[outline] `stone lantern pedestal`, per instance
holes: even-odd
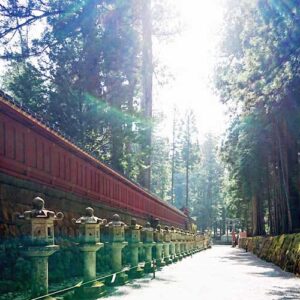
[[[155,260],[156,258],[156,263],[157,267],[161,267],[166,265],[166,264],[163,259],[163,249],[164,245],[163,238],[163,232],[160,225],[157,225],[156,229],[154,232],[154,238],[156,250],[156,255]]]
[[[105,286],[103,282],[96,281],[96,253],[102,246],[103,248],[103,243],[100,243],[100,224],[102,224],[102,220],[94,215],[94,210],[89,206],[86,210],[85,215],[78,219],[79,220],[74,220],[75,224],[79,227],[79,249],[83,255],[83,279],[84,281],[82,286],[75,290],[75,296],[80,299],[85,298],[94,298],[102,296],[105,294]]]
[[[176,241],[175,244],[175,249],[176,257],[178,261],[181,260],[182,260],[182,256],[180,252],[180,242]]]
[[[175,235],[176,242],[175,245],[175,252],[178,259],[178,260],[182,260],[183,257],[181,253],[181,233],[180,229],[177,229]]]
[[[178,260],[178,258],[175,251],[175,242],[171,241],[170,244],[170,257],[172,261],[173,262],[177,262]]]
[[[186,251],[188,256],[192,254],[191,251],[191,237],[190,233],[186,233],[186,238],[187,244],[186,242],[187,246],[187,251]]]
[[[113,217],[112,221],[107,224],[108,230],[108,235],[109,241],[107,245],[111,252],[111,257],[112,271],[116,273],[118,272],[113,282],[107,281],[108,285],[124,285],[128,280],[128,275],[124,272],[122,272],[122,249],[129,244],[125,240],[125,230],[126,224],[121,221],[119,215],[115,214]]]
[[[185,250],[185,242],[183,241],[181,241],[180,246],[180,252],[182,257],[186,257]]]
[[[162,267],[166,265],[166,264],[163,259],[163,249],[164,243],[162,242],[156,242],[156,246],[155,244],[156,250],[156,263],[157,267]]]
[[[170,242],[164,242],[163,248],[164,250],[164,261],[166,265],[168,265],[172,263],[172,261],[170,257],[170,250],[169,252],[170,246]]]
[[[197,237],[197,233],[195,233],[193,237],[193,252],[196,253],[197,253],[197,239],[196,241]]]
[[[55,245],[48,245],[50,246],[32,247],[28,247],[22,251],[24,255],[30,258],[32,268],[31,287],[31,293],[32,297],[36,297],[48,294],[48,258],[58,250],[59,250],[59,246]]]
[[[144,272],[147,273],[153,272],[153,268],[155,268],[155,266],[152,266],[152,249],[155,244],[155,243],[153,240],[153,227],[152,229],[149,222],[147,222],[145,226],[142,230],[142,236],[143,246],[145,250],[145,259]]]
[[[142,247],[143,243],[141,241],[141,237],[140,232],[142,228],[142,226],[136,224],[136,219],[132,219],[131,221],[131,225],[127,228],[126,233],[127,240],[128,242],[128,246],[130,250],[130,259],[131,267],[129,272],[129,276],[132,278],[140,278],[144,275],[144,271],[143,270],[139,265],[139,248]]]
[[[48,258],[59,249],[60,246],[54,245],[54,220],[63,220],[63,214],[59,212],[56,216],[53,211],[46,210],[44,206],[44,200],[39,197],[33,198],[32,206],[32,210],[29,211],[25,211],[23,215],[17,214],[17,223],[23,226],[25,238],[23,241],[22,253],[26,256],[30,258],[32,266],[31,291],[31,296],[35,298],[41,296],[48,294]]]
[[[183,232],[183,257],[187,257],[188,256],[187,247],[187,242],[188,244],[187,240],[187,236],[185,232]]]
[[[180,254],[182,257],[182,258],[186,257],[185,250],[185,239],[184,232],[182,231],[180,231]]]

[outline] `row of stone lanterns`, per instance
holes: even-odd
[[[162,229],[158,219],[156,228],[152,228],[148,222],[144,227],[137,224],[135,219],[132,219],[129,227],[121,221],[119,215],[115,214],[111,222],[107,223],[106,219],[101,219],[95,216],[93,208],[87,207],[85,213],[85,215],[73,221],[79,230],[79,241],[78,246],[83,255],[83,276],[84,284],[75,291],[75,297],[80,299],[86,297],[93,297],[97,298],[105,293],[105,283],[96,281],[96,252],[104,245],[110,249],[112,270],[114,274],[112,277],[108,277],[106,284],[114,284],[118,285],[126,283],[128,279],[128,275],[133,278],[137,278],[143,276],[144,272],[150,273],[155,267],[152,263],[154,258],[157,267],[161,267],[167,264],[178,261],[184,257],[201,250],[209,246],[207,239],[203,236],[194,234],[178,229],[166,227]],[[23,225],[25,236],[23,249],[24,254],[32,259],[32,296],[35,297],[44,295],[48,293],[48,257],[60,248],[54,244],[54,222],[64,219],[62,213],[55,214],[54,212],[45,209],[43,199],[38,197],[33,200],[33,207],[31,211],[27,211],[22,215],[17,215],[17,219]],[[122,256],[122,251],[126,245],[129,249],[130,255],[130,268],[128,274],[123,271]],[[143,248],[145,252],[145,256],[144,269],[139,264],[139,248]]]

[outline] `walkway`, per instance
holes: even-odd
[[[300,279],[289,273],[284,272],[278,267],[259,259],[250,253],[246,253],[240,249],[234,249],[229,246],[214,246],[212,249],[198,253],[176,264],[165,267],[162,271],[156,273],[156,279],[151,280],[151,276],[136,280],[125,286],[116,288],[107,298],[110,300],[118,300],[122,299],[131,300],[192,300],[255,300],[267,300],[300,299]]]

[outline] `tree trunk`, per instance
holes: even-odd
[[[151,123],[152,117],[152,85],[153,73],[152,50],[152,25],[151,4],[151,0],[142,0],[142,40],[143,44],[142,55],[142,89],[143,93],[142,98],[142,111],[144,115],[146,123],[145,126],[145,144],[142,146],[146,149],[147,153],[144,160],[144,164],[146,168],[141,169],[140,180],[141,185],[150,190],[151,182],[151,155],[152,133]]]
[[[288,232],[292,232],[292,228],[293,228],[291,211],[290,206],[289,192],[288,183],[287,159],[286,146],[283,145],[281,137],[281,133],[279,129],[279,125],[277,123],[277,132],[278,146],[280,165],[281,177],[282,181],[283,193],[284,191],[285,208],[287,215],[287,230]],[[282,148],[285,147],[284,149]]]
[[[175,201],[174,196],[174,186],[175,168],[175,143],[176,121],[175,119],[176,115],[176,109],[174,108],[173,124],[172,141],[172,162],[171,179],[171,202],[174,206]]]
[[[186,139],[187,145],[186,163],[186,207],[188,210],[189,204],[189,177],[190,159],[190,116],[188,113],[187,126],[187,141]]]
[[[263,213],[263,209],[261,201],[258,195],[256,194],[255,193],[252,197],[252,230],[253,236],[264,235],[265,233],[264,228]]]

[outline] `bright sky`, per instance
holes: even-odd
[[[210,132],[217,134],[222,133],[225,127],[226,120],[223,107],[213,93],[210,87],[214,61],[216,54],[216,45],[218,41],[222,18],[222,8],[220,0],[173,0],[174,8],[179,10],[184,27],[183,31],[174,39],[167,44],[159,45],[154,44],[154,52],[158,57],[160,62],[166,65],[170,72],[175,78],[171,83],[162,87],[155,86],[155,92],[154,111],[161,111],[165,114],[165,118],[162,124],[163,133],[170,137],[172,130],[173,108],[175,104],[179,112],[182,112],[188,109],[192,109],[196,117],[200,140],[204,138],[205,133]]]
[[[175,36],[170,42],[157,44],[154,39],[154,56],[158,58],[159,62],[167,67],[168,72],[174,76],[167,85],[161,86],[154,85],[154,110],[164,114],[164,118],[159,127],[159,132],[163,135],[171,138],[172,133],[173,113],[174,106],[176,106],[178,111],[183,114],[188,109],[192,109],[196,117],[200,140],[204,138],[205,133],[210,132],[217,134],[221,134],[226,126],[226,118],[224,114],[224,109],[217,98],[213,93],[210,87],[215,55],[217,55],[216,50],[222,19],[222,2],[225,0],[168,0],[173,10],[180,14],[180,21],[183,25],[182,32]],[[0,65],[1,70],[4,65]]]

